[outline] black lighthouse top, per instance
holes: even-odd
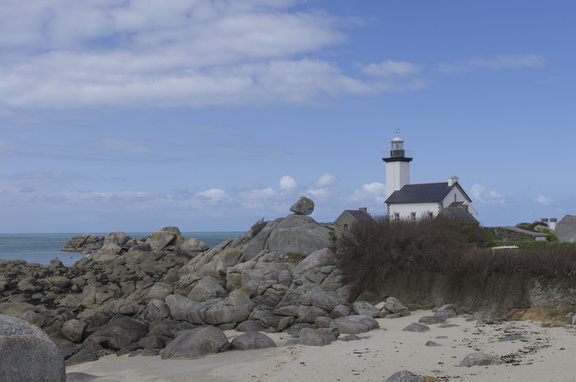
[[[389,156],[382,159],[386,162],[398,162],[396,161],[409,162],[414,158],[406,157],[406,152],[404,149],[404,141],[398,136],[397,136],[391,140],[391,150],[385,154]]]

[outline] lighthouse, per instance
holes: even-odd
[[[410,163],[413,158],[407,157],[404,147],[404,142],[397,134],[391,141],[391,150],[384,154],[388,157],[382,158],[385,163],[386,161],[386,198],[390,197],[393,192],[401,189],[405,185],[410,183]]]

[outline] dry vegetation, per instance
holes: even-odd
[[[511,307],[528,306],[530,290],[537,281],[543,286],[560,285],[567,287],[576,287],[576,246],[543,243],[512,250],[495,250],[489,249],[495,238],[490,236],[489,231],[475,226],[463,225],[453,219],[445,218],[428,219],[415,222],[405,221],[393,221],[383,218],[356,224],[335,242],[335,252],[346,281],[350,283],[357,295],[385,297],[392,295],[403,298],[413,305],[432,305],[440,303],[455,303],[466,309],[487,309],[502,311]]]

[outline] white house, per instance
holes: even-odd
[[[387,216],[394,219],[408,219],[413,220],[437,216],[442,213],[447,214],[464,221],[477,224],[477,212],[471,205],[472,201],[458,182],[458,177],[450,177],[447,182],[419,184],[410,184],[410,172],[409,165],[412,158],[407,157],[404,148],[404,141],[397,135],[391,142],[392,148],[387,157],[383,158],[386,163],[386,168]]]

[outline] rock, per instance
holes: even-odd
[[[193,301],[199,302],[203,302],[211,300],[218,298],[222,298],[228,296],[225,290],[220,284],[220,280],[210,276],[207,276],[200,280],[187,296]]]
[[[65,322],[63,325],[61,330],[63,335],[70,341],[75,343],[79,343],[82,341],[87,329],[87,324],[80,320],[76,319],[72,319]]]
[[[158,322],[162,320],[170,315],[170,309],[168,305],[164,301],[157,299],[151,299],[148,303],[141,315],[141,318],[147,322],[152,323]]]
[[[440,316],[424,316],[419,319],[419,323],[426,324],[435,324],[442,323],[446,322],[446,317]]]
[[[38,327],[42,327],[46,321],[46,317],[31,310],[29,310],[20,316],[20,320],[21,319],[29,323]]]
[[[331,266],[336,264],[333,252],[326,247],[322,248],[314,251],[307,256],[294,268],[293,273],[295,275],[301,275],[307,272],[316,268],[321,268],[327,266]]]
[[[58,347],[39,329],[17,318],[5,315],[0,315],[0,381],[11,382],[27,382],[31,381],[62,382],[66,381],[64,359]]]
[[[77,372],[70,372],[66,374],[66,382],[90,382],[95,381],[101,377],[85,373]]]
[[[319,328],[330,328],[330,325],[333,320],[333,319],[329,317],[319,316],[319,318],[318,316],[314,322],[314,324]]]
[[[425,343],[425,346],[435,347],[439,346],[443,346],[442,345],[433,341],[430,340]]]
[[[259,332],[264,330],[265,329],[263,325],[262,325],[260,321],[252,320],[247,320],[240,323],[236,326],[235,330],[241,332],[249,332],[254,331]]]
[[[189,322],[193,324],[199,324],[201,325],[205,323],[201,316],[201,312],[205,307],[200,303],[195,302],[181,295],[174,294],[166,297],[165,302],[169,308],[171,316],[175,319]]]
[[[178,245],[180,240],[180,243],[183,243],[187,240],[181,236],[180,230],[176,227],[165,227],[158,231],[154,232],[146,242],[153,249],[162,249],[168,246],[173,245]]]
[[[299,334],[299,343],[303,345],[312,346],[323,346],[328,345],[332,342],[336,341],[339,334],[337,329],[328,330],[330,329],[321,329],[303,328]]]
[[[156,299],[163,300],[169,295],[173,293],[174,291],[173,287],[163,282],[157,282],[152,286],[148,292],[147,297],[149,299]]]
[[[65,244],[61,249],[61,251],[68,252],[77,252],[86,254],[94,252],[98,250],[103,246],[104,242],[104,236],[84,234],[80,234],[75,236],[68,240]]]
[[[341,304],[341,302],[333,293],[326,291],[321,287],[316,287],[306,293],[302,296],[301,302],[305,305],[310,305],[321,308],[329,312],[333,310],[337,306]]]
[[[114,314],[133,315],[139,312],[140,307],[138,303],[135,299],[122,298],[110,301],[109,301],[103,306],[102,310],[110,312]]]
[[[166,341],[161,337],[152,335],[148,335],[140,340],[137,344],[140,347],[144,349],[161,349],[165,347],[166,345]]]
[[[2,314],[14,317],[20,317],[27,312],[34,309],[34,305],[27,303],[5,302],[0,304],[0,314]]]
[[[212,326],[204,326],[199,328],[190,330],[183,331],[160,352],[161,359],[195,359],[203,357],[209,354],[215,354],[228,348],[229,344],[226,335],[219,329]]]
[[[195,238],[190,238],[185,241],[180,245],[180,249],[183,251],[188,253],[194,255],[207,250],[209,249],[209,246],[205,243]]]
[[[460,367],[481,366],[499,365],[505,363],[502,359],[496,356],[491,355],[480,352],[476,352],[468,355],[461,361],[459,365]]]
[[[338,305],[337,305],[331,313],[331,315],[335,318],[350,316],[352,312],[351,308],[349,306],[342,304]]]
[[[393,297],[388,297],[384,304],[384,305],[386,309],[392,313],[397,313],[403,316],[406,316],[410,314],[410,312],[408,308],[401,302],[397,299]]]
[[[309,323],[314,323],[317,318],[324,316],[328,316],[328,313],[324,310],[318,307],[301,305],[298,311],[298,320],[302,322]]]
[[[310,217],[303,215],[290,215],[285,218],[272,230],[266,243],[267,249],[272,252],[285,253],[289,252],[303,254],[309,254],[320,249],[329,247],[333,244],[330,239],[329,230],[319,224]]]
[[[379,324],[374,318],[367,316],[356,315],[354,316],[350,316],[338,318],[334,319],[330,324],[330,329],[338,329],[340,333],[345,334],[358,334],[370,331],[371,330],[379,328]]]
[[[248,331],[243,334],[239,336],[232,340],[231,344],[231,348],[237,350],[247,350],[260,349],[272,347],[276,347],[275,342],[269,337],[262,333],[255,331]]]
[[[64,288],[68,287],[71,283],[70,279],[64,276],[53,276],[39,279],[36,281],[46,290],[50,290],[56,292],[60,292]]]
[[[101,328],[92,334],[85,340],[84,345],[88,350],[97,351],[103,349],[108,349],[119,350],[132,344],[136,343],[148,333],[148,326],[129,317],[123,316],[119,318],[111,321]]]
[[[53,269],[58,268],[63,268],[64,266],[64,265],[61,260],[57,257],[49,261],[49,267]]]
[[[290,207],[290,211],[296,214],[303,215],[309,215],[313,213],[314,209],[314,202],[310,199],[306,197],[302,196],[299,200]]]
[[[210,325],[235,324],[243,321],[247,319],[255,305],[244,291],[238,289],[231,292],[229,296],[221,302],[207,307],[206,309],[202,310],[201,315],[203,321]]]
[[[87,362],[97,361],[98,357],[96,353],[92,351],[85,349],[81,349],[79,352],[73,355],[65,361],[66,366],[70,366]]]
[[[121,231],[112,231],[105,237],[103,245],[115,244],[121,246],[125,244],[130,238],[127,234]]]
[[[435,377],[427,376],[420,376],[406,370],[404,370],[395,373],[384,382],[438,382],[441,380]]]
[[[428,331],[431,329],[427,326],[422,324],[417,323],[413,323],[402,329],[402,331],[417,332],[423,332]]]
[[[353,307],[354,311],[357,315],[364,315],[376,318],[380,316],[381,315],[381,311],[371,304],[367,302],[363,301],[358,301],[353,303]]]
[[[448,318],[452,318],[457,316],[456,311],[452,308],[443,308],[445,309],[437,310],[434,315],[436,317],[441,317],[446,319]]]

